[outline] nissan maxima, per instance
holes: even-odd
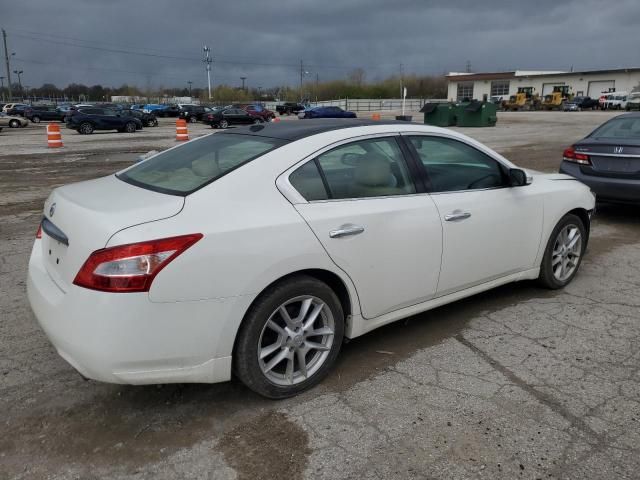
[[[587,246],[594,197],[588,187],[568,176],[524,171],[497,153],[470,138],[449,130],[403,122],[370,122],[359,120],[321,120],[257,125],[211,134],[168,150],[110,176],[56,188],[47,199],[29,264],[28,295],[35,316],[60,355],[86,378],[124,384],[227,381],[234,375],[255,392],[271,398],[284,398],[310,388],[328,374],[345,339],[355,338],[383,325],[510,282],[536,278],[546,288],[562,288],[575,278]]]
[[[563,151],[563,160],[560,167],[560,173],[568,174],[589,186],[595,193],[598,200],[625,203],[640,204],[640,113],[633,112],[617,116],[606,122],[586,137]]]

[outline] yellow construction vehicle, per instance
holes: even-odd
[[[570,86],[566,85],[562,85],[560,86],[555,86],[552,93],[544,96],[542,103],[542,109],[547,110],[562,110],[564,103],[572,99],[573,97]]]
[[[512,95],[507,102],[504,103],[503,108],[508,111],[537,110],[540,104],[538,95],[534,93],[535,89],[534,87],[519,87],[516,95]]]

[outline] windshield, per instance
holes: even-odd
[[[249,135],[227,134],[211,134],[174,149],[169,150],[153,157],[117,175],[121,180],[143,188],[168,194],[185,196],[212,182],[238,167],[284,144],[284,140]]]
[[[640,139],[640,117],[628,117],[626,118],[616,118],[606,123],[592,133],[589,137],[598,138],[632,139]]]

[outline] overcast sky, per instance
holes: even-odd
[[[469,60],[473,71],[497,71],[513,69],[574,70],[640,66],[639,44],[640,0],[447,0],[139,0],[0,0],[0,27],[7,29],[10,52],[15,52],[10,70],[23,70],[23,84],[33,87],[49,82],[62,86],[72,82],[116,86],[126,83],[147,86],[186,86],[190,79],[194,86],[206,86],[206,72],[201,61],[203,44],[211,46],[213,58],[213,82],[238,86],[243,75],[250,86],[298,85],[301,58],[304,62],[308,80],[338,78],[361,66],[370,81],[397,73],[401,62],[406,73],[433,74],[463,70]],[[0,75],[6,75],[3,61]]]

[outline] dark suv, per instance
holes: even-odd
[[[180,105],[180,110],[179,117],[184,119],[190,122],[194,122],[201,121],[206,113],[210,112],[209,108],[199,105]]]
[[[33,107],[26,108],[24,112],[24,117],[28,119],[34,123],[38,123],[43,120],[46,121],[63,121],[66,114],[67,113],[56,107],[50,106],[31,106]]]
[[[137,129],[141,129],[143,125],[141,121],[125,111],[121,113],[109,109],[90,107],[82,107],[77,110],[72,111],[66,118],[66,127],[77,131],[81,134],[90,134],[95,130],[116,130],[120,132],[134,133]]]

